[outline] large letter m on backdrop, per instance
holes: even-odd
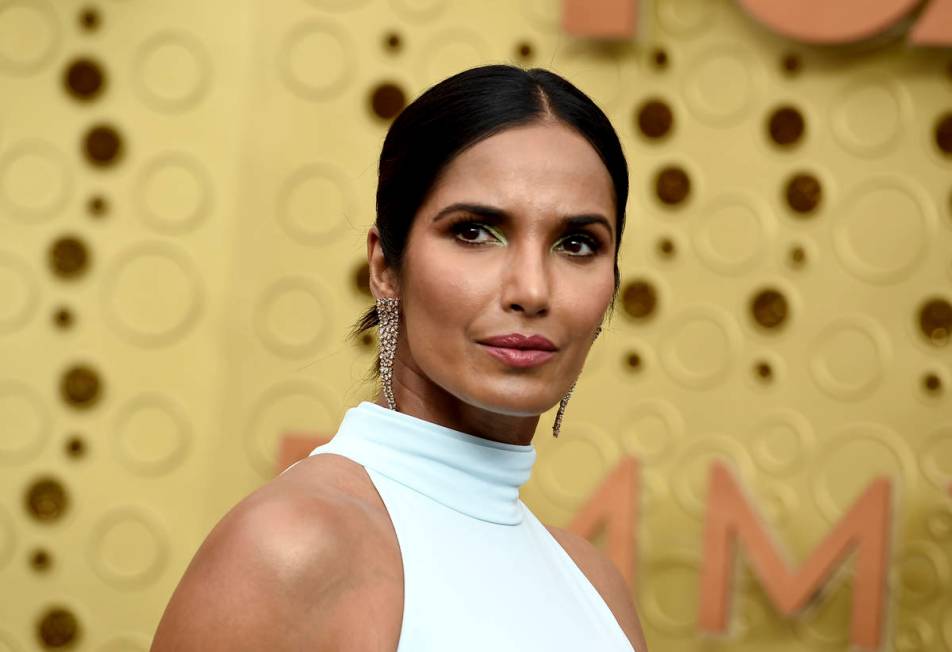
[[[701,629],[714,633],[726,632],[736,543],[743,549],[753,571],[776,608],[784,615],[791,616],[802,610],[830,578],[837,565],[843,563],[850,552],[856,551],[850,636],[852,645],[873,650],[880,646],[884,620],[891,513],[891,482],[883,477],[874,480],[802,565],[795,570],[788,564],[736,480],[724,464],[716,463],[711,470],[704,538],[704,564],[701,580],[699,622]]]

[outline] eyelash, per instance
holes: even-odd
[[[491,234],[487,226],[480,222],[467,218],[462,218],[450,224],[450,229],[458,241],[468,246],[482,246],[485,242],[475,242],[466,240],[459,237],[460,233],[466,229],[472,227],[480,228]],[[583,231],[575,231],[565,236],[560,242],[574,238],[577,238],[585,243],[592,250],[592,254],[569,254],[570,256],[582,258],[594,256],[600,252],[602,246],[600,241],[596,238]]]

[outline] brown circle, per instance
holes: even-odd
[[[653,285],[649,282],[645,280],[635,280],[627,283],[623,289],[622,298],[623,307],[626,313],[634,318],[641,319],[651,316],[655,311],[657,304],[657,294]]]
[[[527,41],[521,41],[516,45],[515,50],[517,57],[523,60],[528,60],[532,58],[534,53],[534,49],[531,43]]]
[[[929,393],[936,394],[942,391],[942,383],[940,378],[936,373],[929,372],[923,376],[923,388]]]
[[[801,140],[805,129],[805,121],[800,111],[793,106],[785,105],[776,108],[769,117],[767,127],[768,135],[775,144],[786,147],[796,144]]]
[[[65,235],[56,239],[49,248],[48,260],[52,273],[60,279],[72,279],[80,277],[89,269],[90,257],[87,247],[84,242],[77,237],[70,235]]]
[[[626,355],[625,362],[628,368],[634,370],[640,370],[642,364],[642,360],[640,354],[634,351],[631,351]]]
[[[86,7],[80,11],[78,18],[79,24],[84,31],[91,32],[95,31],[101,26],[101,17],[99,11],[93,7]]]
[[[650,139],[659,139],[668,135],[673,125],[673,113],[666,102],[658,98],[651,98],[642,103],[638,110],[637,117],[638,126],[642,134]]]
[[[661,70],[666,69],[670,62],[668,52],[662,47],[656,47],[651,52],[651,60],[655,68]]]
[[[782,326],[788,317],[788,303],[784,295],[779,291],[773,288],[764,288],[757,292],[751,300],[750,309],[755,322],[766,329],[776,329]]]
[[[93,369],[85,365],[80,364],[72,367],[65,371],[60,382],[60,394],[65,403],[75,408],[84,409],[91,407],[97,403],[102,392],[102,388],[99,374]]]
[[[674,257],[676,250],[674,243],[669,237],[661,237],[657,243],[657,248],[659,255],[665,258],[669,258]]]
[[[806,252],[802,246],[798,245],[792,245],[789,251],[789,260],[792,266],[797,267],[803,266],[806,262]]]
[[[85,441],[80,435],[73,435],[65,442],[64,449],[67,456],[76,459],[83,457],[86,454],[87,448]]]
[[[939,149],[945,154],[952,155],[952,112],[947,112],[940,117],[937,121],[935,129],[935,141]]]
[[[67,609],[59,607],[54,607],[47,610],[37,623],[37,634],[41,643],[48,648],[61,648],[71,646],[77,641],[80,631],[79,622],[72,612]]]
[[[104,196],[96,194],[90,197],[87,202],[86,208],[89,215],[96,217],[101,217],[107,214],[109,210],[108,200]]]
[[[383,43],[386,50],[390,52],[395,53],[402,49],[403,42],[400,34],[394,31],[391,31],[384,35]]]
[[[791,209],[802,216],[806,216],[816,210],[822,199],[822,187],[818,179],[812,174],[803,172],[795,174],[787,181],[785,193],[786,201]]]
[[[72,327],[74,321],[74,317],[72,312],[69,308],[61,306],[54,311],[53,316],[53,322],[56,327],[62,330],[66,330]]]
[[[921,332],[930,343],[942,347],[948,343],[952,332],[952,304],[942,298],[932,298],[922,305],[919,312],[919,324]]]
[[[90,128],[83,137],[83,150],[88,162],[95,167],[106,167],[114,165],[121,159],[124,148],[122,139],[116,128],[108,124],[97,124]]]
[[[42,548],[35,548],[30,555],[30,565],[33,570],[37,572],[44,572],[48,570],[52,563],[52,558],[48,551]]]
[[[764,381],[770,381],[773,377],[773,372],[772,367],[767,361],[757,361],[754,366],[755,373],[758,378]]]
[[[105,76],[101,65],[93,59],[85,57],[80,57],[72,61],[66,68],[63,79],[65,90],[75,99],[81,101],[90,101],[98,97],[103,92],[105,85]]]
[[[655,188],[656,194],[660,201],[667,205],[676,205],[682,203],[688,196],[690,192],[690,179],[686,172],[679,166],[671,165],[663,168],[656,174],[655,183]]]
[[[406,104],[406,96],[403,90],[397,84],[390,82],[381,82],[372,89],[370,101],[371,108],[374,114],[378,117],[385,120],[390,120],[397,116]]]
[[[369,284],[369,265],[367,262],[363,262],[356,267],[353,274],[353,282],[358,292],[367,296],[372,296]]]
[[[781,59],[781,68],[784,73],[789,76],[797,75],[802,70],[802,59],[797,53],[785,53]]]
[[[45,476],[34,480],[28,488],[24,497],[25,506],[29,515],[36,520],[42,522],[52,522],[61,518],[67,510],[69,506],[68,494],[62,484],[56,478]]]
[[[375,343],[375,339],[373,335],[369,332],[364,332],[361,337],[359,341],[362,346],[369,349],[373,347]]]

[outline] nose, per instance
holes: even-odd
[[[503,309],[507,311],[519,311],[530,317],[543,316],[548,313],[551,299],[547,265],[545,255],[534,247],[511,247],[512,255],[505,268],[502,283],[502,291]]]

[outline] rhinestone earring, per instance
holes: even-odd
[[[376,308],[379,321],[379,349],[380,375],[384,393],[390,409],[396,411],[396,406],[392,386],[392,379],[393,359],[395,354],[399,324],[399,298],[377,298],[376,303]]]
[[[565,408],[575,388],[576,380],[572,385],[566,394],[561,398],[559,407],[553,425],[553,437],[557,438],[559,434]],[[596,339],[602,330],[602,326],[596,327],[596,330],[592,340]]]

